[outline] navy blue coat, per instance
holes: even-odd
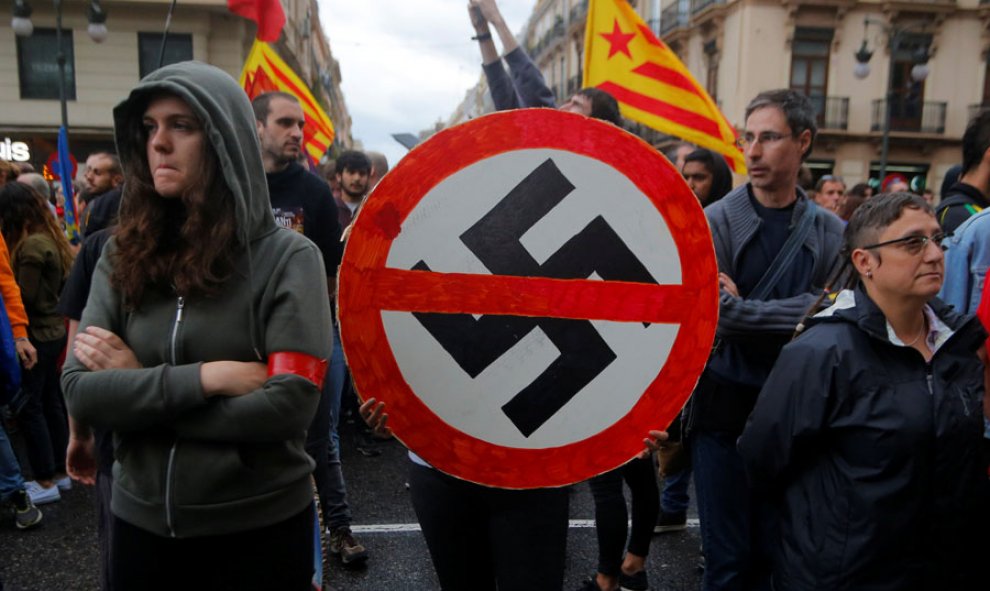
[[[765,385],[738,444],[752,487],[763,492],[779,512],[779,538],[775,543],[775,589],[878,589],[971,589],[975,555],[985,556],[989,532],[976,531],[977,516],[987,507],[979,502],[978,489],[986,477],[979,460],[982,431],[983,366],[975,353],[987,335],[975,317],[962,317],[935,299],[930,304],[937,316],[954,331],[928,364],[916,350],[890,343],[884,315],[863,290],[856,290],[853,307],[833,306],[829,317],[819,317],[803,335],[785,347]]]

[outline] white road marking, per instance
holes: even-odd
[[[405,523],[403,524],[385,524],[363,525],[351,525],[352,532],[356,534],[382,534],[397,533],[418,532],[422,530],[418,523]],[[569,527],[576,529],[595,528],[595,520],[585,519],[583,520],[569,520]],[[699,528],[699,519],[687,519],[687,528]]]

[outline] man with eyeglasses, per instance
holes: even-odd
[[[769,589],[769,554],[763,542],[773,538],[762,501],[750,493],[736,444],[763,384],[781,350],[827,280],[841,244],[842,222],[834,215],[815,206],[797,185],[798,173],[804,159],[810,154],[816,131],[815,110],[805,95],[787,89],[763,92],[748,104],[744,132],[740,139],[751,180],[705,209],[713,233],[721,288],[717,346],[698,385],[686,421],[692,453],[706,565],[703,589]]]

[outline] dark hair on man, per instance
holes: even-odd
[[[962,143],[963,158],[962,167],[962,174],[967,174],[979,165],[985,153],[990,147],[990,110],[985,110],[971,120],[964,133]]]
[[[707,205],[719,200],[732,190],[732,177],[731,172],[723,156],[707,149],[700,148],[685,156],[684,163],[697,162],[703,165],[712,176],[712,183],[708,199],[702,205]]]
[[[336,174],[342,174],[345,170],[353,172],[366,172],[370,174],[371,168],[371,162],[367,155],[362,152],[354,150],[343,151],[337,158],[335,170]]]
[[[867,200],[853,213],[845,230],[843,238],[843,252],[846,257],[851,256],[852,251],[863,246],[876,242],[880,234],[891,224],[900,218],[905,209],[915,209],[929,214],[934,217],[935,213],[931,205],[922,197],[914,193],[906,192],[897,192],[878,195]]]
[[[87,156],[87,160],[93,156],[100,156],[109,160],[110,164],[109,171],[111,175],[122,175],[123,173],[120,160],[116,153],[106,150],[94,151]]]
[[[591,103],[591,117],[610,122],[621,127],[622,121],[617,100],[610,94],[597,88],[591,87],[581,88],[577,93],[590,99]]]
[[[271,91],[257,95],[252,101],[252,106],[256,120],[260,122],[265,123],[269,114],[271,101],[277,98],[285,99],[295,103],[299,103],[298,97],[289,93],[280,91]]]
[[[793,136],[797,137],[806,130],[810,131],[811,141],[807,150],[802,156],[802,160],[806,159],[812,151],[817,133],[816,115],[814,107],[806,95],[791,89],[779,89],[759,93],[747,106],[745,112],[745,120],[749,118],[752,113],[763,108],[772,107],[780,109],[784,114]]]
[[[940,197],[946,197],[952,186],[958,182],[962,172],[962,165],[956,164],[949,168],[946,172],[940,187]]]

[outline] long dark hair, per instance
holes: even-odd
[[[74,258],[73,253],[66,237],[54,216],[48,208],[44,197],[28,185],[18,182],[4,184],[0,191],[0,231],[14,256],[30,234],[40,233],[48,236],[55,244],[59,254],[63,277],[67,275]]]
[[[204,136],[205,152],[201,170],[202,180],[194,190],[172,199],[163,197],[155,190],[148,163],[146,149],[148,137],[141,117],[151,100],[165,95],[159,94],[148,98],[140,107],[133,110],[136,115],[127,121],[124,132],[131,138],[123,149],[130,153],[123,154],[125,180],[119,225],[115,233],[116,249],[113,258],[112,285],[123,294],[126,308],[138,309],[147,289],[173,291],[182,296],[216,296],[232,273],[239,242],[237,237],[234,196],[224,179],[214,147]]]

